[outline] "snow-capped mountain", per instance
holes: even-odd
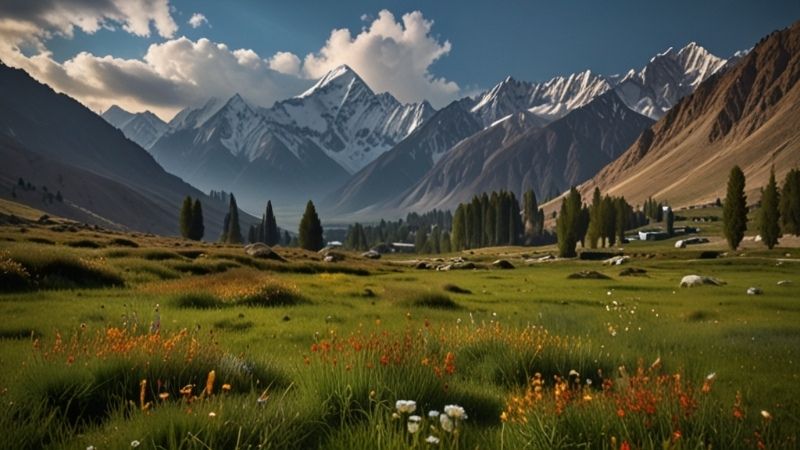
[[[556,77],[544,83],[534,83],[519,81],[509,77],[485,93],[479,96],[477,102],[471,111],[479,117],[487,126],[510,114],[527,110],[549,121],[562,117],[570,111],[584,105],[597,96],[607,91],[612,87],[604,77],[587,70],[586,71],[564,77]]]
[[[428,103],[403,105],[388,93],[375,94],[358,75],[345,65],[333,70],[306,91],[293,98],[277,102],[270,109],[253,105],[237,94],[225,101],[211,99],[200,108],[188,108],[177,114],[169,124],[169,129],[151,148],[152,153],[163,166],[203,189],[232,190],[241,196],[240,204],[261,208],[267,194],[279,202],[283,199],[288,202],[311,197],[334,188],[350,174],[362,168],[390,149],[422,124],[435,112]],[[259,180],[255,171],[256,166],[262,173],[272,173],[268,180]],[[242,181],[246,179],[254,178],[252,186]],[[256,204],[247,205],[249,199]]]
[[[588,104],[591,100],[611,89],[616,90],[621,99],[633,110],[657,120],[684,96],[689,94],[703,81],[724,67],[727,61],[714,55],[693,42],[676,52],[671,48],[654,56],[645,67],[638,71],[632,69],[623,76],[604,76],[588,70],[564,77],[560,76],[541,83],[534,83],[516,80],[510,77],[479,96],[471,110],[488,126],[501,118],[520,111],[529,111],[549,121],[562,117],[571,111]]]
[[[113,105],[101,115],[105,120],[115,127],[121,130],[126,137],[138,144],[143,148],[148,149],[160,138],[162,134],[168,130],[169,126],[154,114],[149,111],[138,113],[131,113],[122,109],[116,105]]]
[[[435,110],[426,102],[404,105],[387,93],[376,95],[358,75],[344,64],[328,73],[309,89],[296,97],[276,104],[263,112],[268,121],[278,124],[293,133],[312,140],[330,157],[350,173],[358,171],[396,144],[431,116]]]

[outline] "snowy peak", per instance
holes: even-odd
[[[114,104],[101,115],[106,121],[123,132],[126,137],[145,149],[149,149],[168,129],[168,125],[150,111],[146,111],[139,113],[131,113]]]
[[[709,77],[725,65],[726,60],[715,56],[694,42],[691,42],[677,53],[676,58],[684,69],[684,73],[691,85],[695,86]]]
[[[297,98],[304,98],[312,95],[331,86],[335,86],[339,88],[351,85],[356,82],[366,85],[356,73],[348,65],[340,65],[321,78],[310,88],[296,97]]]
[[[191,128],[199,128],[211,117],[225,105],[225,100],[213,97],[207,100],[203,105],[198,108],[187,107],[178,113],[168,124],[171,130],[177,130]]]

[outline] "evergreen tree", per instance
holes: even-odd
[[[523,226],[525,238],[523,242],[527,245],[531,245],[542,233],[543,229],[543,211],[539,208],[536,196],[534,190],[529,190],[523,194]]]
[[[451,251],[460,251],[464,249],[464,245],[466,228],[465,208],[463,204],[459,204],[454,215],[451,238]]]
[[[280,233],[277,225],[272,206],[271,201],[268,201],[265,214],[263,228],[263,242],[270,246],[278,244],[280,237]]]
[[[577,255],[575,249],[578,239],[577,235],[580,225],[580,220],[582,205],[580,194],[574,186],[567,196],[562,202],[561,208],[557,218],[557,229],[559,253],[560,257],[573,257]]]
[[[451,251],[451,236],[449,232],[448,231],[444,231],[441,236],[440,243],[440,249],[441,253],[450,253]]]
[[[323,233],[323,229],[315,208],[313,202],[309,200],[299,226],[298,239],[300,247],[307,250],[318,251],[324,246]]]
[[[475,196],[472,201],[470,206],[471,222],[473,225],[470,236],[471,248],[481,248],[483,244],[482,236],[483,238],[483,218],[481,201],[479,197]]]
[[[432,253],[436,254],[441,253],[441,235],[442,235],[440,227],[437,225],[434,226],[430,235],[429,244]]]
[[[424,229],[417,229],[415,236],[415,251],[418,253],[422,253],[426,252],[427,248],[428,239],[427,234]]]
[[[773,168],[770,175],[769,181],[765,189],[762,190],[761,207],[759,214],[760,221],[760,231],[763,243],[771,250],[778,242],[780,235],[779,221],[780,217],[779,204],[779,195]]]
[[[496,239],[497,209],[497,192],[492,192],[491,196],[488,200],[484,216],[484,241],[487,246],[492,246],[497,245]]]
[[[509,217],[509,239],[508,244],[513,245],[519,245],[521,235],[522,237],[524,231],[521,212],[519,203],[514,193],[510,191],[508,192],[509,202],[509,207],[508,211]]]
[[[219,239],[220,242],[225,243],[227,240],[229,230],[230,226],[230,213],[226,213],[224,217],[223,224],[223,230],[221,235]]]
[[[204,221],[202,209],[202,205],[199,198],[194,201],[192,209],[192,219],[191,232],[190,239],[198,241],[203,239],[205,230],[204,227]]]
[[[589,227],[590,221],[590,208],[585,205],[581,207],[580,212],[577,223],[578,228],[577,229],[576,237],[577,241],[581,243],[581,248],[586,248],[585,242],[587,235]]]
[[[746,230],[747,222],[747,213],[746,196],[744,192],[745,186],[745,177],[742,171],[738,166],[734,166],[730,173],[727,188],[727,192],[723,207],[723,231],[726,238],[731,249],[735,250],[743,238]]]
[[[623,197],[617,197],[615,200],[615,209],[616,213],[615,228],[616,226],[615,233],[619,242],[623,243],[625,237],[624,234],[629,224],[631,216],[631,209]]]
[[[800,170],[796,169],[791,169],[787,174],[784,181],[780,196],[780,213],[783,233],[787,234],[793,234],[800,237]]]
[[[237,203],[233,194],[230,194],[230,199],[228,217],[229,217],[228,222],[227,232],[225,240],[226,243],[235,244],[242,244],[242,236],[240,227]]]
[[[179,222],[180,232],[182,237],[188,239],[190,235],[192,219],[192,201],[191,197],[187,196],[184,200],[180,211]]]
[[[597,241],[601,238],[603,225],[602,224],[602,218],[601,214],[602,204],[602,197],[599,188],[596,187],[594,191],[590,211],[590,220],[587,232],[588,246],[593,249],[597,247]]]
[[[255,225],[250,225],[249,229],[248,230],[248,242],[251,243],[260,242],[258,235],[257,226]]]
[[[666,230],[668,234],[668,235],[673,236],[674,234],[674,218],[675,220],[674,214],[672,210],[669,206],[665,214]]]

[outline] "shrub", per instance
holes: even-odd
[[[138,248],[139,244],[134,241],[128,239],[122,238],[115,238],[111,240],[110,239],[109,244],[113,246],[124,247]]]
[[[84,239],[82,240],[72,241],[66,242],[66,245],[71,247],[78,248],[88,248],[93,249],[102,248],[102,244],[92,240]]]
[[[266,307],[289,306],[301,304],[309,302],[295,290],[279,284],[268,284],[263,286],[254,292],[235,299],[235,304],[253,307]]]
[[[411,306],[418,307],[423,307],[437,309],[442,309],[451,310],[460,309],[461,307],[449,297],[447,295],[436,293],[418,293],[416,294],[412,294],[409,298],[405,300],[405,303]]]
[[[173,298],[172,303],[175,307],[190,309],[212,309],[219,308],[224,306],[222,300],[208,293],[186,293]]]
[[[119,286],[124,285],[124,280],[120,275],[98,262],[86,259],[80,259],[67,255],[57,255],[36,252],[15,255],[15,257],[19,262],[29,273],[40,289],[97,288]]]
[[[24,290],[32,287],[32,280],[29,271],[20,263],[12,259],[5,253],[0,253],[0,291],[9,292]]]

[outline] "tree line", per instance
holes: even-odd
[[[382,244],[387,245],[397,242],[416,243],[418,239],[425,237],[422,246],[416,247],[422,251],[427,251],[431,253],[441,253],[443,246],[441,242],[442,234],[446,234],[448,239],[453,220],[453,214],[448,210],[441,210],[435,209],[422,214],[414,212],[408,213],[405,219],[399,219],[395,221],[388,221],[384,219],[373,225],[365,225],[356,223],[349,226],[343,243],[344,247],[349,249],[363,251]],[[449,252],[449,242],[443,247]]]

